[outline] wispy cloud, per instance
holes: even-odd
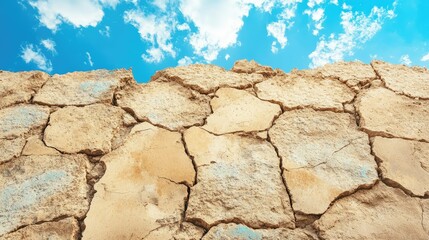
[[[353,56],[355,48],[363,44],[373,37],[382,27],[383,24],[386,19],[392,19],[395,15],[393,10],[388,10],[381,7],[373,7],[370,13],[367,15],[361,12],[343,11],[341,14],[341,22],[344,32],[338,35],[333,33],[327,38],[323,36],[320,38],[315,50],[309,55],[310,61],[311,59],[310,67],[317,67],[332,62],[343,60],[347,56]]]
[[[87,59],[87,63],[92,67],[94,64],[92,60],[92,58],[89,52],[86,52]]]
[[[425,62],[428,61],[429,61],[429,51],[426,55],[422,56],[421,61]]]
[[[110,37],[110,28],[109,26],[105,26],[103,29],[99,29],[98,31],[100,34],[101,35],[106,37]]]
[[[49,39],[43,39],[45,40],[41,40],[41,43],[43,47],[44,47],[52,53],[55,54],[56,52],[56,48],[55,50],[56,44],[53,40]]]
[[[400,58],[400,63],[403,64],[407,65],[408,66],[412,64],[412,62],[408,54],[404,54],[406,55],[402,55]]]
[[[30,63],[34,63],[40,69],[45,71],[50,72],[53,70],[52,64],[50,60],[48,60],[38,47],[31,44],[29,44],[22,48],[21,57],[27,64]]]
[[[182,58],[178,61],[178,65],[180,66],[184,66],[192,64],[193,62],[191,58],[187,56],[186,56]]]

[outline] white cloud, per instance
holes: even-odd
[[[230,57],[230,55],[228,54],[225,55],[225,60],[228,61]]]
[[[53,40],[49,39],[43,39],[45,40],[41,40],[41,44],[48,50],[52,53],[56,53],[56,48],[55,50],[56,44]]]
[[[314,28],[312,32],[314,36],[315,35],[318,35],[319,31],[323,29],[323,22],[325,21],[324,14],[324,9],[322,8],[318,8],[316,9],[308,9],[304,11],[304,14],[306,14],[310,16],[313,23],[314,24],[312,24]]]
[[[276,54],[278,52],[277,43],[276,41],[273,41],[271,47],[271,49],[272,53]]]
[[[58,28],[61,23],[68,23],[76,27],[86,27],[91,26],[95,27],[102,19],[104,15],[101,4],[95,0],[60,0],[62,1],[54,0],[29,0],[29,3],[32,7],[37,9],[39,14],[38,18],[41,24],[45,26],[49,29],[55,32]]]
[[[51,61],[48,60],[43,54],[38,47],[36,47],[31,44],[25,46],[22,50],[21,58],[27,63],[27,64],[31,62],[37,65],[38,68],[45,71],[50,72],[53,70]]]
[[[342,6],[342,9],[345,10],[352,10],[352,7],[349,5],[348,5],[344,2]]]
[[[337,34],[331,34],[327,40],[323,35],[317,44],[316,49],[308,56],[311,60],[310,67],[317,67],[332,62],[343,60],[345,56],[350,56],[354,54],[354,49],[363,44],[374,36],[380,29],[385,20],[393,17],[385,8],[373,7],[368,16],[360,12],[341,12],[341,24],[345,33]]]
[[[182,31],[186,31],[190,30],[190,28],[188,24],[187,23],[183,23],[178,25],[177,26],[177,30]]]
[[[412,64],[412,60],[411,62],[409,55],[407,53],[406,55],[402,55],[400,58],[400,63],[403,64],[407,65],[408,66]]]
[[[323,3],[325,1],[323,0],[309,0],[307,4],[308,6],[308,7],[312,8],[316,6],[317,5],[319,5]]]
[[[116,5],[121,1],[119,0],[99,0],[102,5],[107,6],[114,8],[116,7]]]
[[[215,1],[211,0],[183,0],[180,5],[180,9],[185,18],[194,24],[197,29],[197,32],[190,35],[189,41],[193,48],[196,55],[202,56],[205,60],[209,62],[216,59],[220,50],[233,46],[237,43],[238,32],[243,25],[243,17],[248,15],[248,13],[251,7],[247,2],[240,0],[219,0]]]
[[[167,4],[168,0],[152,0],[152,4],[156,6],[162,10],[163,11],[165,11],[167,7]]]
[[[187,56],[186,56],[182,58],[178,61],[178,65],[181,66],[186,66],[192,64],[193,62],[191,58]]]
[[[286,45],[287,43],[287,39],[285,35],[286,27],[285,23],[282,21],[277,21],[279,22],[275,22],[268,24],[267,28],[268,36],[273,36],[277,41],[280,45],[280,46],[282,50]],[[276,47],[274,51],[273,52],[273,47],[271,52],[276,53],[278,49]],[[275,44],[275,42],[272,43]]]
[[[109,26],[105,26],[105,28],[103,29],[99,29],[99,31],[97,32],[101,33],[99,34],[106,37],[110,37],[110,28]]]
[[[139,10],[131,10],[124,13],[124,21],[133,25],[138,31],[142,39],[150,44],[150,48],[146,50],[146,54],[142,55],[143,60],[150,63],[158,63],[163,60],[166,54],[175,57],[176,53],[173,48],[171,41],[171,35],[175,29],[176,23],[174,17],[170,15],[156,14],[158,15],[152,14],[147,15]]]
[[[331,4],[338,5],[338,0],[331,0],[330,2]]]
[[[88,61],[84,63],[87,63],[92,67],[94,64],[92,60],[92,58],[89,52],[86,52],[87,60]]]
[[[424,61],[429,61],[429,51],[426,55],[422,56],[421,61],[426,62]]]

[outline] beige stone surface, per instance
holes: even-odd
[[[352,115],[345,113],[337,113],[326,111],[321,112],[309,109],[284,112],[275,122],[273,126],[269,131],[269,136],[272,142],[277,148],[281,157],[284,170],[283,176],[290,191],[293,207],[295,211],[306,214],[321,214],[326,211],[331,202],[340,195],[357,189],[362,186],[372,185],[377,179],[376,163],[370,152],[369,140],[365,133],[358,131]]]
[[[117,103],[123,108],[133,112],[138,119],[142,121],[147,120],[154,124],[163,126],[172,130],[174,130],[197,124],[203,125],[205,117],[211,113],[209,102],[209,98],[194,91],[188,89],[174,82],[150,82],[150,83],[133,87],[122,91],[117,94]]]
[[[421,200],[422,212],[423,210],[422,219],[422,225],[427,234],[429,235],[429,200],[427,199],[423,199],[425,200]]]
[[[126,141],[124,145],[106,155],[101,159],[106,165],[106,173],[94,187],[97,192],[92,200],[91,207],[85,220],[86,229],[83,233],[83,239],[141,239],[155,229],[170,225],[175,225],[179,226],[185,206],[185,200],[187,196],[187,187],[179,182],[193,184],[195,173],[191,161],[185,153],[180,134],[155,127],[147,123],[142,123]]]
[[[0,139],[5,138],[13,138],[24,135],[28,132],[33,129],[39,128],[43,126],[47,123],[49,116],[49,108],[35,105],[18,105],[7,108],[0,109]]]
[[[362,63],[357,61],[353,62],[338,62],[330,64],[325,65],[316,69],[316,71],[321,73],[322,76],[331,78],[338,79],[343,82],[344,82],[349,86],[364,85],[372,80],[376,79],[377,77],[375,72],[371,65]]]
[[[0,71],[0,109],[14,104],[21,103],[28,103],[33,95],[34,95],[49,78],[49,75],[43,72],[38,71],[22,72],[14,72]]]
[[[122,69],[113,71],[105,70],[97,70],[86,72],[75,72],[62,75],[55,74],[50,78],[38,93],[34,96],[34,102],[44,104],[50,105],[67,106],[71,105],[80,106],[96,103],[112,103],[114,91],[125,82],[129,81],[133,78],[131,71]]]
[[[355,95],[353,91],[344,84],[337,80],[327,79],[318,79],[320,78],[305,76],[307,77],[288,75],[286,76],[280,76],[272,78],[256,85],[256,92],[258,97],[262,99],[280,103],[286,109],[309,107],[317,109],[321,109],[339,111],[343,111],[343,103],[352,101]]]
[[[19,157],[23,148],[25,143],[25,139],[21,137],[13,139],[10,140],[6,139],[0,139],[0,164],[8,161],[15,157]]]
[[[216,240],[220,239],[225,240],[314,240],[317,239],[309,233],[304,230],[300,229],[294,229],[294,230],[286,228],[268,229],[253,229],[241,224],[228,223],[230,224],[220,224],[210,229],[208,233],[201,240]]]
[[[429,72],[426,68],[418,67],[410,67],[402,65],[393,64],[381,61],[373,61],[371,64],[380,76],[385,83],[388,88],[396,92],[404,94],[408,96],[419,98],[429,99]]]
[[[219,88],[223,87],[246,88],[264,80],[264,76],[260,74],[241,74],[227,71],[219,66],[211,65],[194,64],[187,66],[181,66],[173,68],[168,68],[158,72],[152,77],[151,81],[175,81],[189,87],[202,93],[208,93],[216,91]]]
[[[40,140],[38,136],[32,136],[28,138],[22,151],[22,155],[27,155],[25,156],[32,155],[60,155],[61,153],[55,149],[53,148],[47,147],[41,139]]]
[[[12,233],[0,236],[0,240],[15,240],[20,239],[43,240],[64,240],[68,239],[70,240],[74,239],[78,239],[79,233],[79,228],[77,220],[73,218],[67,218],[54,222],[45,222],[40,224],[27,226]]]
[[[420,100],[414,100],[404,96],[398,95],[391,91],[384,88],[375,88],[362,92],[358,97],[355,104],[360,117],[360,126],[373,135],[392,136],[411,139],[422,139],[429,141],[429,113],[429,101]]]
[[[381,240],[402,239],[406,239],[425,240],[429,238],[429,234],[424,229],[422,223],[422,209],[418,199],[409,197],[405,194],[400,189],[388,187],[381,182],[369,190],[361,190],[354,194],[337,201],[315,224],[322,239],[348,239],[355,240],[377,239]]]
[[[82,107],[69,106],[58,110],[51,114],[48,126],[45,130],[44,141],[48,147],[52,147],[62,152],[69,153],[77,153],[81,152],[92,155],[97,155],[104,154],[110,151],[112,147],[112,141],[122,125],[122,116],[125,112],[117,107],[100,104],[95,104]]]
[[[243,60],[239,60],[234,63],[234,65],[231,70],[232,72],[241,73],[245,73],[249,74],[254,73],[262,74],[262,75],[267,77],[276,75],[276,71],[274,71],[271,67],[267,66],[263,66],[259,64],[253,60],[249,61],[245,59]]]
[[[197,184],[192,187],[186,213],[186,219],[192,222],[196,222],[205,227],[209,227],[221,222],[233,220],[243,222],[252,227],[294,227],[294,218],[285,187],[280,177],[279,159],[272,145],[265,141],[255,138],[230,135],[215,136],[200,128],[192,127],[183,134],[189,152],[193,157],[198,169]]]
[[[49,221],[62,216],[71,216],[82,218],[88,209],[89,205],[87,196],[88,188],[86,181],[86,170],[87,158],[83,155],[63,155],[59,156],[28,156],[19,158],[1,165],[0,166],[0,209],[0,236],[10,232],[20,227],[44,221]]]
[[[281,113],[281,109],[279,105],[264,101],[261,100],[249,93],[245,91],[232,88],[222,88],[216,91],[216,97],[213,98],[210,103],[212,107],[213,113],[207,119],[206,124],[203,128],[215,134],[222,134],[236,132],[240,132],[261,131],[270,127],[274,118]]]
[[[375,137],[373,144],[373,151],[380,161],[380,168],[384,179],[398,184],[413,194],[419,196],[429,195],[429,143],[425,143],[395,138],[391,138]]]
[[[200,240],[204,234],[204,229],[187,222],[183,222],[181,225],[177,224],[168,225],[155,230],[149,233],[144,239],[147,240],[158,240],[162,239],[167,240]]]

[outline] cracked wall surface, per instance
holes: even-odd
[[[293,70],[289,73],[258,64],[253,61],[241,60],[229,71],[213,65],[194,65],[170,68],[157,72],[147,84],[137,84],[130,70],[77,72],[53,76],[37,71],[16,73],[0,71],[0,239],[223,239],[227,240],[288,239],[429,239],[429,73],[427,69],[374,61],[370,64],[355,62],[339,62],[308,70]]]

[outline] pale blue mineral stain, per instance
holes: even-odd
[[[363,178],[368,178],[368,175],[367,174],[369,170],[367,166],[362,166],[360,169],[360,176]]]
[[[254,230],[244,225],[242,225],[240,224],[228,230],[226,234],[231,237],[235,239],[244,240],[262,240],[262,234],[254,231]],[[218,232],[217,235],[222,235],[222,233]]]
[[[81,91],[88,95],[92,97],[98,97],[109,90],[112,86],[112,85],[116,84],[116,81],[112,80],[106,81],[96,81],[90,80],[92,81],[87,81],[80,83],[79,87]]]
[[[19,217],[23,212],[36,205],[45,199],[49,198],[57,193],[65,190],[72,182],[72,178],[65,170],[51,170],[23,181],[23,182],[11,184],[3,188],[0,192],[0,235],[13,229],[20,222]]]
[[[21,133],[26,131],[40,123],[44,123],[47,119],[49,113],[43,109],[37,106],[21,106],[16,108],[8,110],[7,114],[0,118],[0,132],[6,133],[13,131],[17,131],[17,129],[22,129],[22,131],[18,131]]]

